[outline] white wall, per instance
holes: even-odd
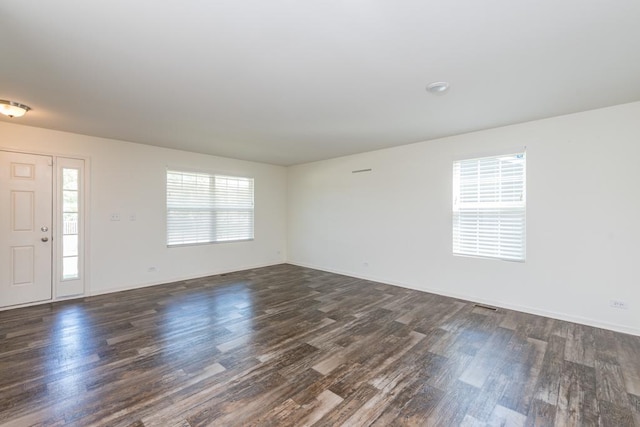
[[[640,262],[640,170],[636,163],[640,156],[640,102],[603,109],[288,168],[260,164],[0,122],[0,149],[90,157],[91,169],[89,294],[99,293],[283,262],[287,259],[293,263],[590,324],[640,334],[640,277],[635,268]],[[458,157],[493,153],[526,146],[528,163],[527,260],[524,264],[451,256],[451,162]],[[167,165],[256,177],[256,241],[166,249],[165,243],[165,203],[164,172]],[[629,309],[619,311],[608,306],[611,299],[627,301]],[[121,213],[121,222],[109,221],[110,213]],[[351,170],[373,168],[371,173],[351,174]],[[127,220],[135,212],[138,221]],[[154,265],[159,271],[147,272]]]
[[[640,334],[640,182],[640,102],[624,105],[340,158],[291,167],[288,171],[288,249],[290,262],[404,286],[622,331]],[[452,256],[451,227],[452,160],[471,155],[489,155],[527,146],[527,260],[520,263]],[[630,306],[626,311],[609,307],[610,299],[624,300]],[[350,171],[372,167],[372,172],[355,174]]]
[[[286,171],[283,167],[229,159],[81,135],[24,126],[0,122],[0,149],[89,157],[91,169],[90,229],[89,234],[89,295],[201,276],[284,262],[286,255]],[[166,208],[165,171],[167,166],[193,169],[255,177],[255,241],[172,248],[166,248]],[[120,213],[121,221],[110,221],[111,213]],[[136,221],[129,221],[130,214],[136,214]],[[149,267],[157,267],[157,272],[149,272]]]

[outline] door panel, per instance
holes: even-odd
[[[10,211],[12,219],[12,226],[11,231],[15,232],[26,231],[33,231],[34,227],[34,216],[35,212],[34,197],[35,193],[32,191],[11,191],[11,202]]]
[[[24,247],[13,247],[11,252],[12,266],[12,279],[10,284],[14,286],[19,285],[31,285],[34,281],[34,272],[33,270],[35,257],[34,256],[34,246],[26,246]]]
[[[0,151],[0,307],[29,303],[51,299],[52,293],[52,245],[51,241],[52,215],[52,157]]]

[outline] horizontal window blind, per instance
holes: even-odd
[[[526,163],[525,152],[508,155],[456,161],[453,165],[453,254],[496,258],[523,262],[525,258],[526,216]]]
[[[254,239],[254,182],[252,178],[217,175],[171,170],[167,170],[167,244],[171,246],[243,240]]]

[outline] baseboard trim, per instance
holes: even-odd
[[[427,287],[418,287],[414,285],[376,277],[360,275],[350,272],[333,269],[310,264],[293,261],[287,261],[288,264],[347,276],[391,285],[449,297],[467,301],[474,303],[478,303],[550,318],[599,328],[632,335],[640,336],[640,329],[618,324],[601,321],[595,319],[572,315],[526,306],[507,303],[490,299],[481,298],[460,294],[437,288]]]
[[[4,307],[0,307],[0,311],[16,309],[54,303],[70,301],[101,295],[105,295],[113,293],[121,292],[177,282],[181,281],[197,279],[205,277],[231,273],[240,272],[257,268],[268,267],[287,263],[284,261],[279,261],[272,263],[259,264],[248,266],[244,266],[238,269],[234,269],[218,270],[202,274],[192,275],[166,279],[159,281],[135,284],[123,287],[107,289],[108,290],[94,291],[90,290],[84,294],[55,298],[36,302]]]
[[[142,283],[119,288],[113,288],[106,290],[92,291],[85,295],[77,297],[80,298],[102,295],[119,292],[166,284],[182,281],[197,279],[206,277],[239,272],[278,265],[287,263],[284,261],[278,261],[278,262],[259,264],[247,266],[236,269],[231,269],[217,270],[210,272],[193,275],[183,276],[165,279],[158,281]]]

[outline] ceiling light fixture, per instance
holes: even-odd
[[[5,100],[0,100],[0,113],[5,115],[11,118],[24,116],[27,111],[31,110],[31,108],[23,104],[17,102]]]
[[[435,95],[442,95],[447,92],[450,86],[448,82],[433,82],[428,85],[426,89],[429,92]]]

